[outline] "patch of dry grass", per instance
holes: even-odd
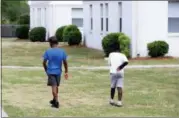
[[[178,89],[179,91],[179,72],[178,74],[179,69],[175,69],[161,69],[127,70],[125,75],[124,102],[124,106],[121,108],[112,107],[108,104],[110,84],[109,75],[108,71],[94,71],[86,70],[84,71],[70,70],[70,76],[69,80],[65,80],[62,76],[62,83],[59,90],[59,95],[61,106],[61,108],[57,110],[50,107],[49,103],[48,103],[51,98],[51,92],[50,88],[46,86],[46,77],[44,72],[35,70],[7,69],[3,69],[3,82],[2,80],[3,89],[2,90],[3,106],[8,115],[13,117],[18,116],[24,117],[31,116],[41,117],[44,116],[51,116],[55,117],[60,116],[179,116],[179,105],[178,101],[179,97]]]
[[[12,40],[6,39],[2,39],[2,65],[8,65],[13,66],[11,65],[24,66],[42,66],[42,56],[45,50],[50,47],[49,46],[48,43],[34,42],[29,42],[27,41],[11,39]],[[105,66],[108,64],[107,63],[104,59],[104,54],[103,52],[98,50],[90,49],[83,47],[70,47],[68,46],[64,43],[60,43],[60,47],[64,48],[68,55],[69,65],[70,66]],[[130,60],[130,65],[135,65],[142,64],[146,65],[153,64],[177,64],[179,63],[179,59],[177,58],[175,59],[153,60]]]

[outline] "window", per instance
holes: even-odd
[[[168,5],[168,32],[171,33],[179,33],[179,11],[178,13],[179,9],[179,2],[173,1],[171,2],[169,2]]]
[[[103,31],[103,4],[100,4],[100,14],[101,26],[101,31]]]
[[[120,1],[118,4],[119,16],[119,32],[122,32],[122,3]]]
[[[93,30],[93,16],[92,5],[90,5],[90,29]]]
[[[72,24],[77,26],[78,27],[83,27],[83,8],[72,8]]]
[[[38,8],[37,11],[37,26],[41,26],[41,8]]]
[[[44,25],[46,28],[46,21],[47,17],[46,16],[46,8],[44,8]]]
[[[35,21],[35,15],[34,17],[35,11],[33,7],[32,9],[31,18],[30,16],[31,20],[32,27],[34,27],[35,23],[34,19]]]
[[[179,33],[179,17],[177,18],[178,17],[171,18],[173,17],[169,18],[168,19],[168,32],[171,33]]]
[[[106,31],[108,31],[108,21],[109,23],[108,18],[108,13],[109,15],[108,11],[109,13],[108,8],[108,3],[105,3],[105,8],[106,12],[105,10],[106,20]]]
[[[72,18],[72,24],[77,26],[78,27],[83,27],[83,18]]]

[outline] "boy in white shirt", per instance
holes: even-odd
[[[126,56],[124,54],[120,53],[119,48],[120,47],[116,48],[116,51],[113,51],[113,52],[109,54],[109,57],[108,62],[110,66],[110,71],[111,87],[111,95],[110,104],[113,105],[117,105],[115,106],[121,107],[122,105],[122,94],[123,86],[124,76],[124,72],[123,68],[128,64],[128,60]],[[115,91],[116,87],[118,91],[118,102],[115,104],[113,98],[114,100]]]

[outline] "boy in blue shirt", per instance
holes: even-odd
[[[64,50],[59,48],[58,47],[58,40],[54,37],[50,37],[49,39],[49,43],[51,48],[47,49],[44,54],[43,57],[43,66],[46,73],[47,73],[48,79],[47,85],[52,87],[52,90],[53,100],[50,101],[53,107],[58,108],[59,108],[58,95],[58,88],[60,84],[61,75],[62,71],[62,63],[63,63],[65,70],[65,79],[68,79],[68,71],[67,56]]]

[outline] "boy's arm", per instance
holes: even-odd
[[[64,60],[63,62],[65,70],[65,73],[68,73],[68,64],[67,60]]]
[[[110,67],[111,64],[110,55],[109,53],[108,60],[108,64]]]
[[[65,76],[64,74],[66,80],[67,78],[68,80],[68,67],[67,56],[65,52],[63,54],[63,63],[65,70]]]
[[[125,62],[118,67],[118,70],[122,70],[127,64],[128,66],[128,62],[127,61]]]
[[[122,70],[124,67],[128,65],[128,60],[126,56],[124,54],[123,62],[118,68],[118,70]]]
[[[47,64],[46,66],[47,60],[43,60],[43,66],[46,73],[47,71]]]
[[[48,58],[47,51],[46,51],[43,56],[43,63],[42,64],[45,71],[46,73],[47,71],[47,62]]]

